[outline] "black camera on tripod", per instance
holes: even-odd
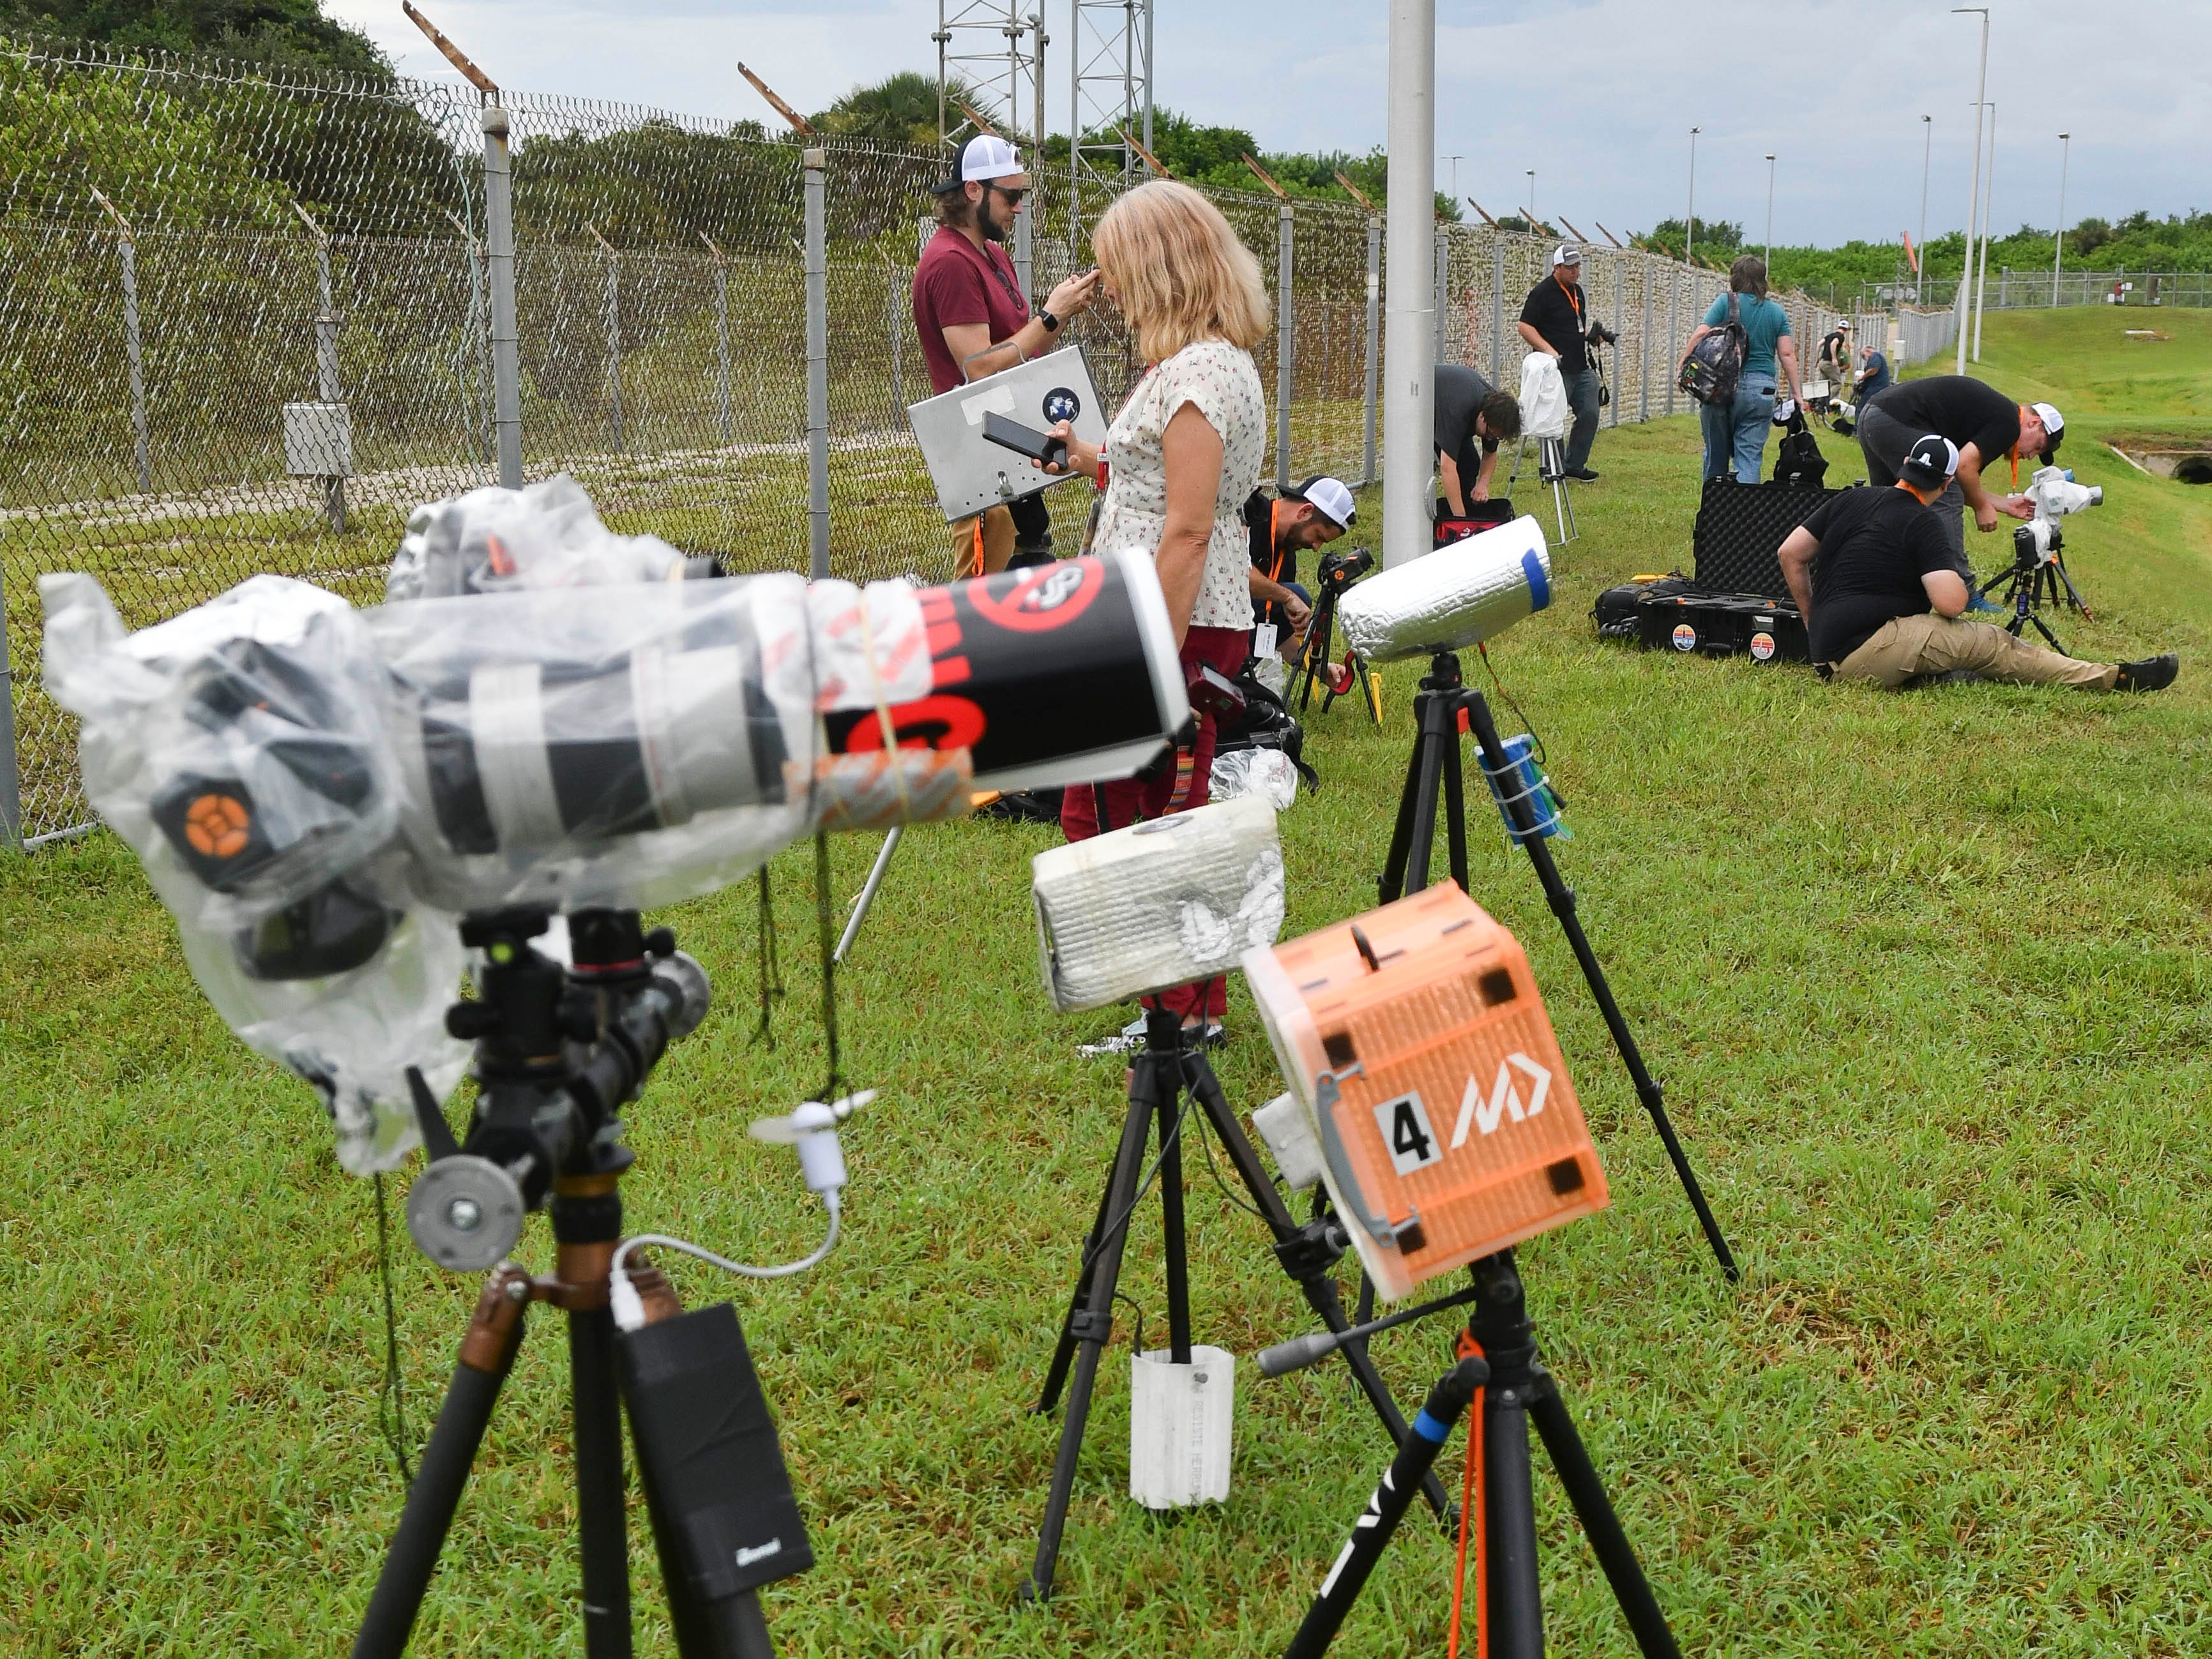
[[[1322,553],[1318,565],[1317,580],[1324,593],[1339,596],[1375,567],[1375,555],[1364,546]]]

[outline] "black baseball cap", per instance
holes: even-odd
[[[1907,483],[1922,490],[1936,491],[1945,488],[1954,477],[1960,457],[1956,446],[1942,435],[1930,434],[1917,439],[1899,468],[1899,476]]]
[[[1351,490],[1340,480],[1329,475],[1315,475],[1282,493],[1286,498],[1307,501],[1341,531],[1349,528],[1357,518]]]

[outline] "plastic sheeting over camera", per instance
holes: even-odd
[[[1543,529],[1533,516],[1523,515],[1510,523],[1437,549],[1417,560],[1369,578],[1349,589],[1339,603],[1337,618],[1349,645],[1370,662],[1462,649],[1492,637],[1551,603],[1551,559]]]

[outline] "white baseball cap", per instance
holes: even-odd
[[[1026,170],[1010,143],[994,134],[976,134],[962,146],[955,174],[933,186],[933,193],[942,195],[957,191],[968,182],[983,182],[1020,174]]]
[[[1578,266],[1583,261],[1583,257],[1578,248],[1570,244],[1562,244],[1553,250],[1551,258],[1551,265],[1555,268],[1564,265],[1570,266]]]
[[[2039,402],[2029,405],[2041,421],[2046,433],[2046,441],[2041,456],[2047,463],[2058,447],[2064,428],[2063,416],[2055,406],[2048,403]]]
[[[1284,492],[1287,498],[1308,502],[1340,530],[1349,528],[1357,516],[1351,491],[1342,482],[1333,477],[1319,474]]]

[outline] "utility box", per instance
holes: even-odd
[[[295,477],[343,479],[353,473],[349,405],[343,401],[302,401],[283,405],[283,432],[288,473]]]

